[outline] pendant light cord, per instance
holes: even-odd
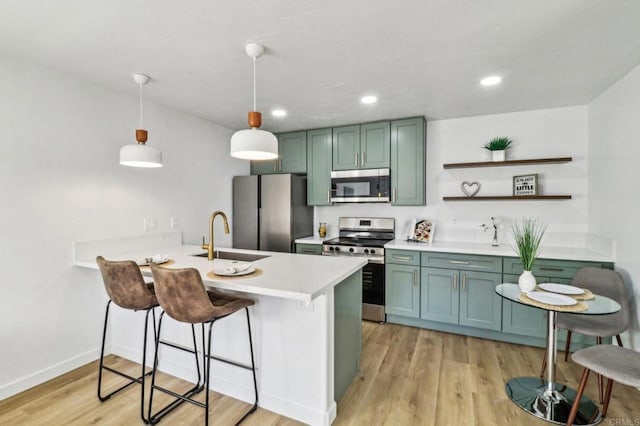
[[[140,121],[140,129],[143,129],[142,125],[143,119],[143,110],[142,91],[142,84],[140,84],[139,87],[139,101]]]
[[[257,111],[256,102],[256,58],[254,55],[253,60],[253,108],[253,112]]]

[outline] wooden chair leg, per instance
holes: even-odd
[[[567,421],[567,425],[572,425],[576,418],[581,399],[585,389],[587,381],[590,371],[588,368],[584,368],[580,384],[576,395]]]
[[[613,380],[612,379],[608,379],[605,397],[605,400],[603,404],[602,413],[602,417],[605,417],[608,407],[611,395],[612,390]]]
[[[572,333],[571,331],[567,331],[567,338],[565,348],[564,361],[567,361],[570,348]]]
[[[545,348],[542,365],[540,372],[540,377],[543,378],[546,369],[547,363],[547,351]]]
[[[623,346],[620,335],[619,334],[615,336],[617,341],[618,346],[623,347]]]

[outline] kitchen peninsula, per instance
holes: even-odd
[[[193,256],[204,252],[199,246],[183,245],[181,232],[166,232],[134,237],[96,241],[74,242],[74,265],[97,270],[95,274],[87,270],[87,279],[94,285],[103,286],[94,258],[99,254],[112,260],[145,258],[157,253],[167,254],[172,261],[170,268],[192,267],[198,269],[206,286],[224,290],[242,292],[257,302],[250,310],[258,380],[259,406],[311,425],[330,425],[336,415],[336,404],[357,373],[361,346],[361,268],[366,264],[365,260],[242,250],[223,248],[226,253],[257,254],[268,256],[253,262],[259,272],[243,277],[213,279],[207,275],[211,270],[231,266],[232,260],[216,259],[208,261],[206,257]],[[143,316],[114,309],[111,326],[111,352],[137,362],[141,359],[138,334],[142,329]],[[217,356],[247,362],[246,325],[242,316],[232,316],[214,326],[214,350]],[[213,362],[212,388],[216,391],[246,401],[253,399],[250,374]],[[192,382],[196,373],[191,370],[192,361],[181,354],[169,350],[161,352],[160,370]],[[189,346],[189,328],[167,320],[165,338]],[[150,272],[143,269],[143,274],[149,276]]]

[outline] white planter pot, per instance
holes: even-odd
[[[497,150],[495,151],[491,151],[492,155],[492,161],[505,161],[506,159],[506,150]]]
[[[522,292],[527,293],[533,291],[536,287],[536,280],[534,276],[531,271],[523,271],[519,277],[518,282],[519,287]]]

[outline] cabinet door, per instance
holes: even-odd
[[[360,125],[346,126],[333,129],[332,146],[333,144],[333,170],[347,170],[360,168]]]
[[[378,168],[386,168],[390,167],[390,122],[379,122],[366,124],[360,126],[360,167],[365,169]]]
[[[281,134],[278,136],[279,162],[278,173],[307,173],[307,146],[306,131],[302,131],[300,132],[296,132]]]
[[[307,132],[307,205],[314,206],[331,205],[330,199],[332,158],[332,129],[321,129]]]
[[[277,173],[278,158],[274,160],[263,160],[259,161],[253,160],[250,164],[251,175],[259,175],[272,174]]]
[[[385,272],[385,310],[387,314],[395,314],[415,318],[419,318],[420,302],[420,288],[419,283],[420,268],[416,266],[396,265],[386,265]]]
[[[425,205],[426,200],[425,194],[425,124],[424,118],[419,118],[391,121],[391,169],[392,205]]]
[[[501,331],[502,309],[501,298],[495,291],[495,287],[502,282],[502,275],[498,273],[493,273],[469,271],[460,271],[460,305],[459,324],[479,328]]]
[[[502,302],[502,332],[544,338],[546,335],[546,311],[544,310],[524,305],[504,299]],[[518,275],[508,274],[503,274],[503,282],[518,283]],[[545,278],[536,277],[538,283],[545,282]]]
[[[424,319],[443,322],[458,324],[459,306],[459,272],[456,270],[433,268],[421,268],[421,284],[420,317]]]

